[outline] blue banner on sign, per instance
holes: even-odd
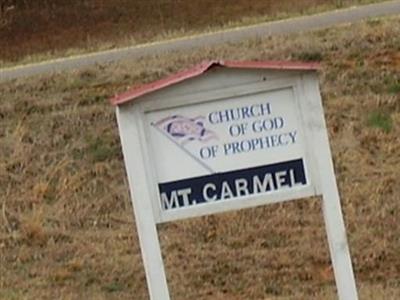
[[[305,185],[307,184],[304,168],[304,164],[302,158],[290,161],[278,163],[257,167],[215,174],[159,184],[160,197],[163,209],[166,210],[190,206],[202,203],[209,203],[222,200],[233,199],[239,197],[255,195]]]

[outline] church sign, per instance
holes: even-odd
[[[131,90],[112,99],[117,108],[117,116],[124,155],[151,299],[164,300],[169,298],[158,239],[156,224],[175,220],[313,196],[321,196],[330,250],[340,299],[358,299],[346,237],[319,91],[317,73],[318,65],[311,63],[273,62],[220,62],[213,61],[201,64],[191,69]]]

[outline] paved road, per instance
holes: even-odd
[[[400,0],[386,2],[328,12],[315,15],[265,23],[204,34],[176,39],[105,51],[88,54],[57,59],[34,64],[24,65],[3,69],[0,70],[0,81],[3,81],[28,76],[81,68],[96,64],[102,64],[129,58],[130,59],[136,59],[148,55],[153,55],[178,50],[184,50],[204,46],[210,46],[230,42],[237,42],[245,39],[273,35],[284,34],[309,30],[325,28],[330,26],[345,23],[353,23],[368,18],[400,14]]]

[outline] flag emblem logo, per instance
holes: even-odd
[[[218,139],[216,134],[212,131],[206,128],[204,124],[205,122],[205,117],[199,116],[194,118],[190,118],[179,115],[173,115],[173,116],[165,118],[153,124],[155,127],[161,131],[171,139],[180,145],[183,146],[193,141],[199,141],[205,143],[213,139]]]

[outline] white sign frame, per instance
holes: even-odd
[[[151,300],[166,300],[170,299],[159,243],[156,224],[165,222],[203,215],[314,196],[322,196],[322,206],[329,246],[339,298],[343,300],[358,300],[356,286],[351,261],[333,166],[318,84],[317,74],[313,72],[287,72],[285,76],[267,81],[252,82],[236,86],[229,86],[216,89],[192,93],[188,91],[180,95],[168,94],[154,94],[138,100],[134,103],[128,103],[117,107],[117,118],[137,227]],[[259,196],[245,197],[246,202],[241,199],[226,200],[198,206],[167,211],[161,209],[155,170],[155,166],[151,164],[151,151],[149,139],[144,123],[144,115],[151,111],[223,99],[235,96],[279,89],[288,87],[293,89],[296,104],[299,114],[306,146],[305,168],[308,173],[308,182],[307,186],[281,191]]]

